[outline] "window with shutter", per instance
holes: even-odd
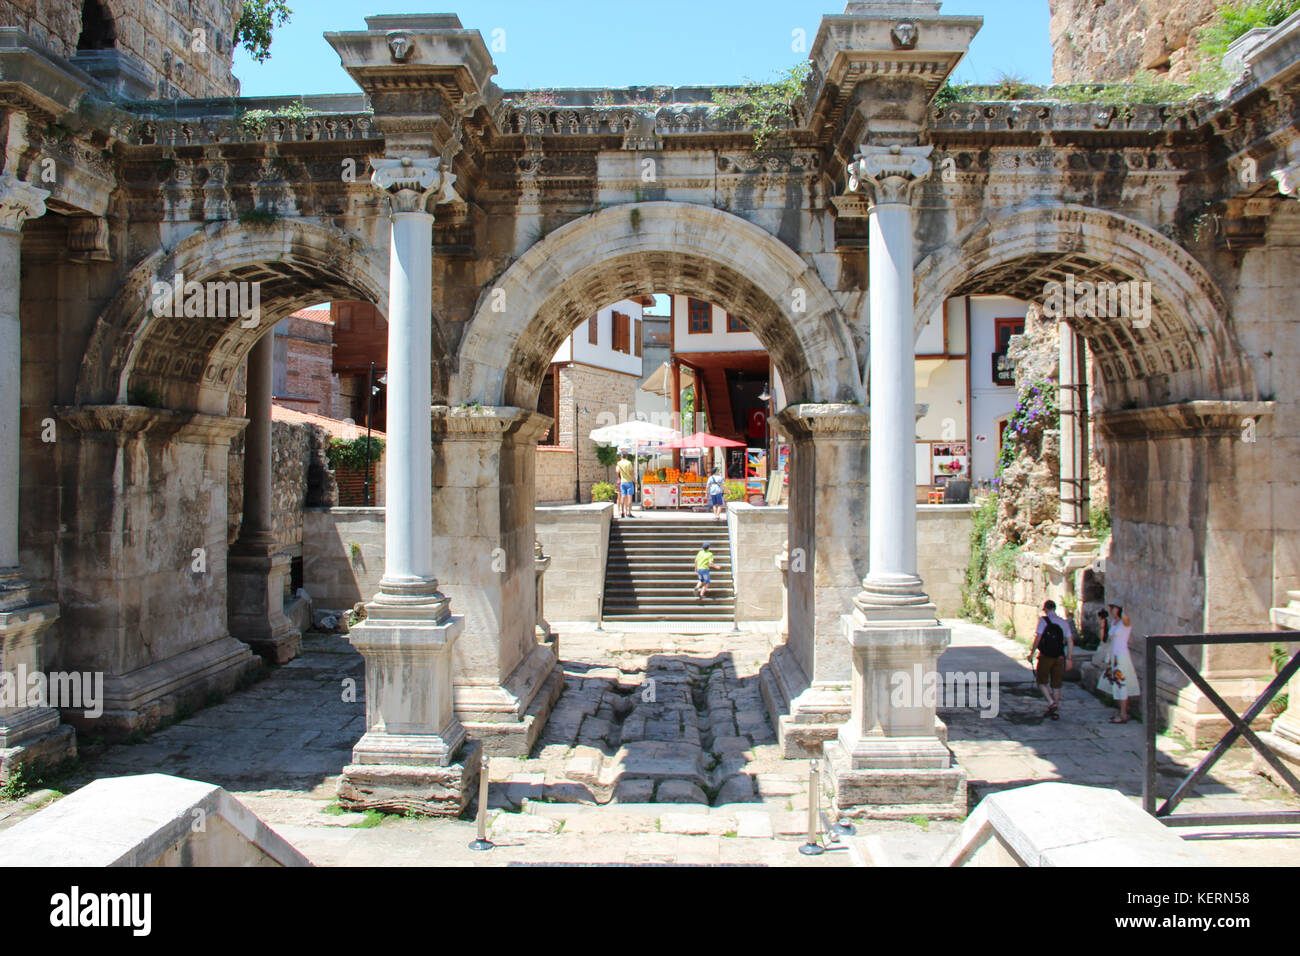
[[[690,298],[688,302],[688,334],[706,334],[712,331],[712,304],[695,298]]]
[[[633,334],[634,344],[634,355],[639,358],[642,357],[642,350],[643,346],[642,339],[643,335],[642,328],[642,320],[638,319],[635,321]]]
[[[594,314],[588,321],[588,340],[589,344],[595,346],[599,344],[599,314]]]

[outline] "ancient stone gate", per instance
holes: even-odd
[[[1251,54],[1249,73],[1221,100],[1126,106],[1000,101],[935,103],[981,20],[943,14],[935,2],[853,2],[821,23],[803,96],[776,137],[757,146],[751,123],[703,90],[561,91],[549,98],[500,91],[484,39],[453,15],[370,17],[364,30],[326,35],[363,94],[266,103],[229,99],[132,102],[13,27],[0,28],[5,164],[0,184],[4,427],[0,431],[0,567],[7,568],[4,667],[23,659],[106,673],[108,703],[96,732],[128,734],[235,682],[256,652],[283,661],[296,647],[276,602],[285,569],[269,545],[269,329],[291,310],[332,297],[374,301],[390,321],[389,533],[382,590],[355,639],[367,658],[372,721],[348,774],[357,802],[441,786],[460,800],[465,733],[500,753],[528,748],[559,689],[554,653],[533,638],[533,448],[548,422],[535,411],[541,378],[558,342],[599,306],[629,295],[673,290],[713,301],[744,317],[774,358],[792,399],[781,419],[795,442],[789,544],[808,553],[808,573],[790,576],[790,641],[773,656],[783,740],[792,756],[838,739],[841,787],[863,803],[886,801],[893,770],[929,773],[926,804],[950,806],[959,782],[927,712],[881,713],[876,695],[892,670],[932,662],[947,641],[917,575],[912,476],[914,332],[950,297],[992,291],[1040,302],[1051,279],[1151,282],[1157,307],[1150,323],[1082,316],[1068,323],[1097,361],[1115,538],[1113,575],[1147,631],[1258,627],[1300,577],[1299,409],[1300,345],[1291,304],[1300,231],[1296,126],[1300,30],[1285,25]],[[248,425],[247,499],[239,540],[226,541],[228,442]],[[58,720],[42,708],[0,716],[0,746],[35,746]],[[1259,660],[1203,662],[1224,684],[1256,676]],[[1173,684],[1160,690],[1192,723],[1209,709],[1192,692]],[[248,419],[231,415],[231,386],[248,363]],[[177,291],[160,310],[159,283]],[[488,567],[500,548],[506,572]]]

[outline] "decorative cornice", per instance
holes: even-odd
[[[438,405],[432,408],[432,429],[434,437],[443,441],[501,439],[508,437],[515,440],[536,442],[544,436],[553,423],[553,419],[538,412],[511,406],[506,407],[488,406],[464,406],[454,407]]]
[[[111,439],[129,436],[143,436],[192,443],[217,445],[228,442],[246,428],[248,419],[218,416],[129,405],[84,405],[80,406],[57,406],[55,410],[60,419],[79,433],[88,437]]]
[[[1106,440],[1119,442],[1192,438],[1239,438],[1260,418],[1274,414],[1277,403],[1216,400],[1194,400],[1187,402],[1142,408],[1097,412],[1094,417],[1098,434]]]
[[[6,174],[0,178],[0,232],[20,232],[25,221],[43,216],[46,211],[45,201],[50,195],[50,191],[36,187],[10,174]]]
[[[774,416],[780,424],[795,440],[810,438],[853,439],[867,440],[870,428],[870,411],[866,406],[844,403],[808,404],[790,405]]]
[[[866,193],[872,205],[895,204],[910,204],[916,187],[928,177],[932,169],[929,157],[934,147],[930,145],[916,147],[864,145],[849,167],[849,193]]]
[[[371,159],[371,165],[375,169],[370,182],[389,197],[392,214],[416,212],[428,212],[427,206],[430,198],[437,196],[437,201],[450,201],[456,198],[453,187],[456,178],[455,174],[443,171],[441,158],[424,158],[402,157],[386,159]]]

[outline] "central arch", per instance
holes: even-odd
[[[849,329],[836,302],[814,268],[776,237],[740,217],[710,207],[678,202],[649,202],[612,207],[571,222],[532,246],[483,293],[461,344],[451,403],[534,407],[544,372],[563,339],[595,310],[612,301],[636,295],[672,291],[713,301],[733,314],[742,315],[777,364],[792,402],[861,402],[865,395]]]

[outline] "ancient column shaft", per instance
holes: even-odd
[[[426,159],[375,160],[374,184],[387,192],[392,203],[388,332],[388,397],[385,484],[386,506],[385,569],[380,587],[382,601],[435,603],[441,599],[434,570],[433,547],[431,441],[431,337],[432,231],[434,216],[425,209],[429,198],[445,187],[438,160]]]
[[[852,166],[851,189],[868,191],[871,202],[869,217],[870,397],[871,414],[869,568],[859,605],[926,605],[928,600],[917,572],[915,483],[915,353],[913,256],[911,195],[916,185],[930,174],[929,147],[892,147],[866,147]]]
[[[19,513],[21,374],[20,273],[22,225],[26,220],[44,215],[48,191],[34,187],[12,176],[0,177],[0,589],[4,588],[4,577],[17,578],[19,561],[18,533]]]
[[[273,363],[274,359],[273,335],[268,332],[250,350],[247,367],[246,416],[249,422],[245,432],[244,499],[239,546],[270,549],[274,547],[272,514],[272,433],[271,418]]]

